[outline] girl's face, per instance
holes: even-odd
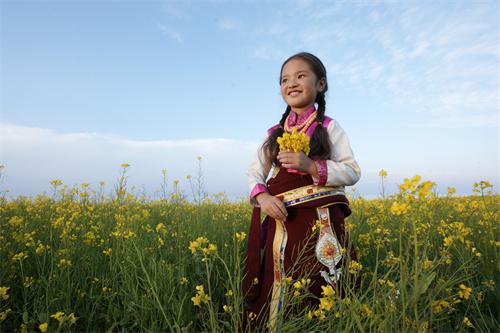
[[[295,58],[286,63],[282,70],[281,81],[281,95],[284,100],[292,109],[295,113],[300,114],[310,108],[314,103],[318,92],[322,92],[325,87],[325,79],[318,80],[314,73],[307,62],[299,58]]]

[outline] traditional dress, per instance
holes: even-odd
[[[251,164],[247,173],[251,192],[250,199],[254,207],[248,242],[243,291],[245,298],[245,326],[249,318],[252,329],[268,329],[272,331],[279,329],[285,290],[284,277],[290,277],[294,280],[306,275],[311,281],[308,290],[318,297],[321,297],[322,285],[335,284],[342,273],[341,268],[345,255],[343,249],[350,249],[351,258],[356,259],[356,254],[345,236],[344,225],[344,218],[352,214],[345,193],[345,186],[355,184],[360,179],[360,169],[351,150],[347,136],[337,121],[325,116],[323,125],[327,130],[330,139],[331,159],[315,161],[319,175],[317,179],[308,174],[295,173],[276,166],[266,168],[261,150]],[[281,199],[287,208],[288,214],[286,221],[276,220],[267,215],[261,225],[260,216],[260,209],[254,197],[265,191]],[[287,127],[299,126],[309,118],[316,111],[313,107],[299,116],[292,111],[287,120]],[[314,120],[304,132],[310,137],[318,125]],[[313,232],[313,227],[318,220],[318,230]],[[267,130],[269,136],[276,126]]]

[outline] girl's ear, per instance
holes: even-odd
[[[321,78],[318,83],[319,84],[318,91],[321,92],[325,89],[326,82],[325,78]]]

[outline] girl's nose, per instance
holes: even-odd
[[[294,79],[290,79],[287,83],[287,87],[290,88],[295,87],[297,84],[295,80]]]

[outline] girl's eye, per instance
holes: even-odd
[[[300,74],[298,77],[298,78],[305,77],[305,74]]]
[[[282,81],[282,85],[283,84],[287,82],[287,79],[283,79]]]

